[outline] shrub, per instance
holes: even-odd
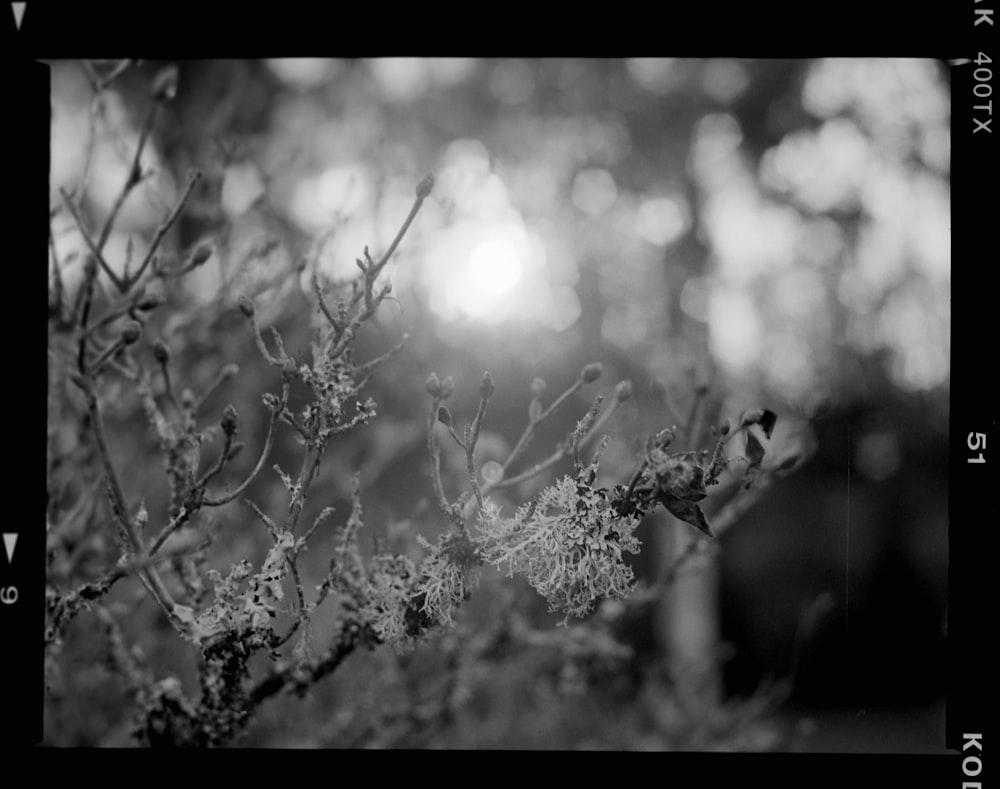
[[[587,364],[567,389],[545,405],[545,382],[532,382],[527,426],[505,459],[478,466],[475,451],[497,385],[488,371],[479,380],[479,407],[463,430],[445,404],[460,383],[431,373],[426,380],[426,446],[434,499],[450,528],[433,540],[414,534],[422,558],[379,548],[367,558],[358,543],[364,520],[361,489],[355,477],[351,513],[336,529],[336,541],[324,580],[312,589],[302,582],[299,560],[319,526],[333,516],[328,506],[307,526],[302,522],[307,502],[321,495],[314,484],[334,439],[378,418],[379,403],[363,393],[370,376],[404,348],[404,341],[367,361],[354,359],[358,335],[392,292],[381,275],[434,188],[431,175],[418,182],[411,209],[384,254],[361,250],[356,278],[346,283],[321,282],[315,259],[305,261],[317,318],[307,359],[289,353],[277,327],[264,334],[256,301],[244,294],[233,311],[244,325],[241,342],[252,343],[277,378],[276,390],[260,395],[268,421],[261,447],[244,438],[244,417],[230,404],[206,420],[206,403],[237,381],[238,367],[225,364],[198,395],[173,378],[180,359],[168,343],[151,335],[154,322],[170,305],[180,282],[212,257],[212,246],[201,243],[179,252],[164,244],[202,176],[193,172],[132,272],[119,273],[106,259],[105,247],[121,207],[145,176],[139,164],[155,116],[177,90],[169,71],[153,81],[150,118],[122,191],[98,232],[91,231],[78,197],[63,189],[60,198],[88,245],[81,284],[72,296],[55,260],[50,297],[50,429],[46,651],[54,668],[76,615],[90,609],[106,631],[111,665],[137,706],[133,732],[142,744],[211,746],[230,743],[244,730],[265,701],[285,691],[307,692],[359,649],[387,643],[400,653],[455,624],[456,613],[477,589],[484,563],[521,577],[562,617],[563,626],[588,616],[601,601],[630,599],[638,590],[628,558],[642,549],[635,529],[659,504],[708,539],[734,520],[736,509],[725,510],[713,529],[699,504],[733,464],[743,465],[743,488],[766,485],[765,452],[756,430],[769,439],[777,416],[762,408],[712,429],[714,443],[706,448],[693,447],[694,419],[650,437],[633,470],[616,470],[625,483],[606,488],[596,484],[603,426],[632,393],[630,381],[617,382],[607,408],[600,396],[546,459],[518,472],[517,463],[542,424],[584,387],[602,378],[601,364]],[[136,577],[177,638],[197,651],[197,694],[189,697],[177,673],[154,671],[124,622],[135,609],[108,602],[112,588],[128,577]],[[166,475],[166,491],[131,492],[123,474],[133,434],[111,435],[108,412],[126,408],[133,392],[159,450]],[[259,564],[244,556],[223,572],[208,565],[223,554],[211,513],[244,502],[271,541]],[[273,464],[287,497],[283,507],[261,507],[246,498],[251,485],[272,462],[279,429],[295,435],[300,454],[297,473]],[[573,631],[566,644],[574,665],[616,666],[627,652],[603,630]],[[574,469],[507,513],[497,496],[571,458]],[[440,424],[466,460],[460,492],[441,472]],[[231,480],[235,458],[251,452],[257,460],[238,483]],[[88,487],[68,468],[95,468],[99,484]],[[312,632],[322,617],[331,636],[318,646]],[[669,450],[680,434],[691,447],[678,453]],[[79,440],[67,449],[58,438],[66,430]],[[743,436],[743,455],[729,454],[736,436]]]

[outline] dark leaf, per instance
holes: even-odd
[[[760,468],[752,466],[747,468],[741,482],[743,490],[749,490],[760,474]]]
[[[740,422],[740,428],[747,427],[757,424],[761,426],[766,438],[770,439],[777,420],[777,416],[775,412],[765,408],[760,408],[746,411],[742,416]]]
[[[451,429],[453,422],[449,411],[445,406],[440,406],[437,415],[438,420]]]
[[[751,467],[759,467],[765,455],[764,447],[753,433],[748,431],[746,434],[746,444],[745,455]]]
[[[765,450],[755,435],[752,432],[746,431],[746,447],[745,454],[748,464],[748,466],[744,474],[742,482],[744,489],[749,489],[760,473],[760,469],[761,463],[765,455]]]
[[[792,453],[787,456],[776,466],[776,470],[781,471],[785,471],[790,469],[798,462],[799,458],[798,453]]]
[[[683,500],[664,492],[658,498],[670,512],[679,519],[695,527],[700,531],[710,537],[715,536],[701,508],[694,502]]]
[[[672,496],[691,501],[698,501],[706,496],[704,470],[693,453],[685,453],[668,456],[658,450],[650,454],[650,466],[655,474],[655,483],[658,488]]]

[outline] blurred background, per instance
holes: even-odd
[[[177,95],[159,116],[141,165],[154,171],[129,197],[104,253],[113,267],[138,258],[194,167],[205,173],[169,241],[179,253],[209,241],[214,256],[191,274],[156,329],[176,354],[179,380],[198,391],[228,362],[240,364],[240,377],[207,406],[237,405],[243,434],[258,442],[267,422],[259,393],[277,387],[277,376],[258,356],[235,304],[242,293],[253,295],[263,324],[277,326],[291,351],[308,348],[311,304],[303,258],[313,257],[328,280],[348,279],[366,244],[376,255],[387,247],[412,203],[415,184],[428,171],[437,178],[433,193],[385,273],[395,296],[362,331],[355,359],[374,357],[411,335],[402,353],[380,368],[369,386],[380,416],[330,449],[312,508],[349,512],[351,475],[359,472],[368,531],[405,550],[408,533],[440,533],[425,454],[425,379],[430,371],[456,380],[450,407],[460,424],[472,420],[483,370],[491,371],[497,387],[480,446],[481,460],[503,459],[525,425],[530,381],[541,376],[554,398],[593,360],[605,368],[601,381],[582,392],[537,437],[524,462],[543,459],[589,407],[592,396],[630,378],[635,393],[610,422],[600,473],[609,484],[626,483],[643,440],[687,414],[696,387],[708,386],[708,411],[719,420],[762,405],[779,414],[768,452],[795,451],[800,461],[724,534],[698,582],[677,585],[674,605],[698,614],[692,638],[719,678],[711,703],[687,697],[654,612],[603,607],[586,630],[560,628],[531,590],[488,569],[455,628],[401,657],[384,648],[356,656],[307,698],[271,701],[244,744],[278,746],[533,747],[943,752],[950,290],[948,71],[940,62],[912,59],[490,59],[391,58],[180,61]],[[59,197],[60,186],[82,197],[95,225],[109,212],[126,178],[150,103],[150,83],[167,62],[145,61],[126,68],[98,98],[93,85],[119,62],[52,62],[52,257],[70,293],[82,275],[85,244]],[[52,744],[127,744],[127,702],[82,614],[50,676],[45,738]],[[107,396],[127,486],[155,512],[165,501],[153,444],[133,395],[122,385]],[[155,673],[193,677],[194,654],[175,643],[152,605],[133,610],[136,588],[115,590],[129,629]],[[269,540],[240,504],[220,513],[220,571],[242,556],[260,562]],[[655,576],[669,526],[651,518],[635,568],[639,579]],[[262,508],[280,506],[283,489],[264,474],[248,495]],[[316,580],[325,573],[329,544],[319,535],[305,562]],[[448,446],[443,463],[456,493],[465,458]],[[290,468],[296,441],[286,434],[277,442],[275,462]],[[527,500],[550,476],[515,489],[505,507]],[[63,450],[86,452],[67,429]]]

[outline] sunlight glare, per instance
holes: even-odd
[[[471,317],[484,317],[497,311],[510,293],[522,279],[524,264],[522,251],[510,239],[500,236],[485,239],[473,248],[449,290],[450,301]]]

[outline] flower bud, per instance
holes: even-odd
[[[434,176],[431,174],[427,174],[421,179],[416,188],[416,194],[418,198],[422,200],[427,198],[431,194],[434,184]]]
[[[454,379],[450,376],[446,376],[441,382],[441,395],[442,399],[449,397],[454,390]]]
[[[171,64],[158,72],[154,77],[152,83],[152,90],[154,98],[157,102],[164,103],[170,101],[175,97],[178,84],[179,70],[176,65]]]
[[[255,314],[255,310],[253,302],[249,297],[244,295],[239,300],[239,308],[244,315],[248,318],[252,318]]]
[[[425,386],[426,390],[431,396],[436,398],[441,396],[441,385],[436,373],[432,372],[428,377]]]
[[[165,303],[166,300],[164,296],[157,294],[147,294],[140,299],[136,304],[136,309],[143,311],[149,311]]]
[[[141,337],[142,327],[137,321],[129,321],[124,328],[121,336],[124,344],[129,345],[134,344]]]
[[[170,358],[170,354],[169,347],[161,340],[157,340],[153,347],[153,351],[154,357],[159,364],[164,365],[168,363]]]
[[[222,429],[227,436],[231,437],[235,434],[237,427],[237,413],[234,407],[230,403],[224,408],[221,424]]]
[[[547,387],[546,382],[540,376],[533,379],[530,385],[530,390],[534,397],[538,398],[543,394]]]
[[[633,386],[631,381],[626,379],[626,380],[621,381],[615,386],[614,394],[616,401],[623,402],[631,398],[633,393]]]
[[[189,264],[189,268],[195,268],[204,264],[213,254],[213,249],[211,245],[207,244],[203,244],[196,249],[192,255]]]
[[[602,364],[595,362],[589,364],[584,367],[580,374],[581,380],[585,383],[591,383],[597,381],[601,376],[603,371]]]
[[[235,364],[228,364],[222,369],[221,374],[223,380],[228,380],[234,377],[238,374],[239,370],[239,366]]]
[[[488,371],[484,373],[480,386],[480,395],[482,399],[486,400],[491,397],[495,390],[495,385],[492,377]]]
[[[727,436],[732,428],[732,424],[731,420],[727,418],[723,423],[719,425],[718,431],[720,436]]]

